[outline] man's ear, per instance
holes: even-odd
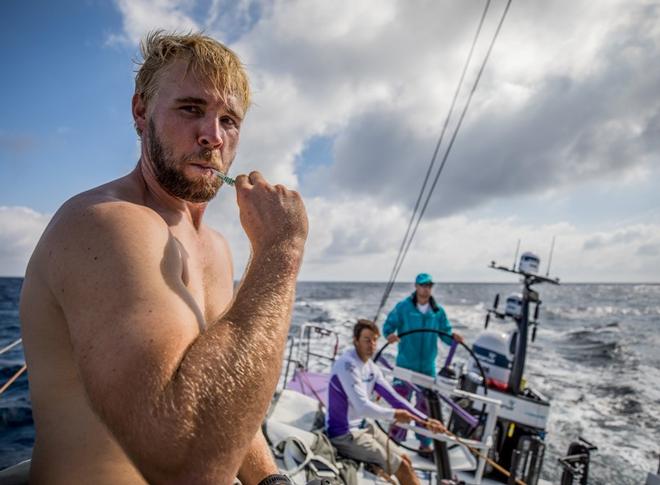
[[[132,98],[132,113],[135,127],[138,133],[141,134],[145,131],[146,127],[146,104],[140,94],[135,93]]]

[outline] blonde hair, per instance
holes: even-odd
[[[191,71],[203,79],[207,79],[224,99],[234,95],[240,101],[244,112],[248,109],[250,102],[250,92],[249,81],[243,65],[236,54],[224,45],[213,39],[200,33],[192,33],[181,35],[167,33],[161,30],[156,30],[148,34],[140,44],[140,48],[143,60],[140,64],[135,81],[135,92],[141,96],[145,104],[152,99],[158,89],[158,80],[160,72],[170,64],[173,60],[180,59],[188,60],[187,72]]]

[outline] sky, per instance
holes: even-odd
[[[300,280],[387,281],[486,2],[425,0],[239,1],[106,0],[52,1],[5,0],[0,18],[0,54],[4,64],[0,84],[0,276],[20,276],[45,226],[62,203],[76,194],[126,174],[137,164],[140,143],[133,129],[130,106],[140,38],[157,28],[181,32],[201,30],[231,47],[245,63],[252,85],[254,102],[242,127],[240,149],[230,174],[260,170],[272,183],[283,183],[302,193],[311,224]],[[556,238],[551,274],[567,282],[660,282],[660,3],[648,1],[514,1],[397,280],[410,281],[423,270],[439,281],[512,281],[509,276],[487,269],[490,261],[511,265],[518,240],[522,250],[539,254],[545,275],[552,238]],[[234,193],[224,187],[207,209],[206,221],[230,240],[238,277],[249,258],[249,244],[240,226]],[[456,116],[462,108],[505,5],[505,0],[492,0],[458,103]],[[458,116],[448,124],[451,135]]]

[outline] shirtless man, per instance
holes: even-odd
[[[72,198],[58,210],[40,240],[29,263],[23,287],[20,310],[36,432],[30,480],[35,484],[141,484],[148,483],[227,484],[237,475],[245,484],[254,484],[277,471],[259,428],[277,383],[294,300],[295,285],[307,234],[307,216],[299,194],[280,185],[270,186],[259,172],[237,176],[235,189],[241,224],[252,245],[252,256],[239,288],[233,292],[233,270],[227,241],[201,222],[208,203],[222,184],[209,168],[227,172],[236,154],[241,123],[249,103],[249,81],[236,55],[215,41],[202,35],[173,36],[157,32],[148,36],[142,46],[144,61],[137,75],[131,110],[142,145],[138,166],[126,176]],[[224,187],[223,196],[233,196],[233,188]]]

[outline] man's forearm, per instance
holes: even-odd
[[[296,280],[302,257],[302,250],[274,249],[266,253],[254,255],[232,305],[225,315],[198,338],[185,355],[172,389],[178,409],[192,410],[191,425],[197,438],[192,445],[191,454],[201,459],[209,453],[224,457],[229,468],[237,469],[267,410],[280,374],[283,350],[288,332],[295,293]]]
[[[251,424],[257,429],[270,402],[279,377],[282,363],[282,356],[288,333],[295,296],[296,281],[302,257],[302,251],[298,252],[290,250],[275,250],[266,254],[254,256],[238,290],[233,304],[216,326],[224,326],[229,329],[230,338],[233,345],[224,349],[232,359],[228,361],[225,377],[234,377],[235,388],[227,391],[236,393],[238,398],[243,392],[247,392],[250,400],[246,403],[236,399],[227,404],[229,412],[255,413],[258,420]],[[236,366],[235,362],[242,362],[246,366]]]

